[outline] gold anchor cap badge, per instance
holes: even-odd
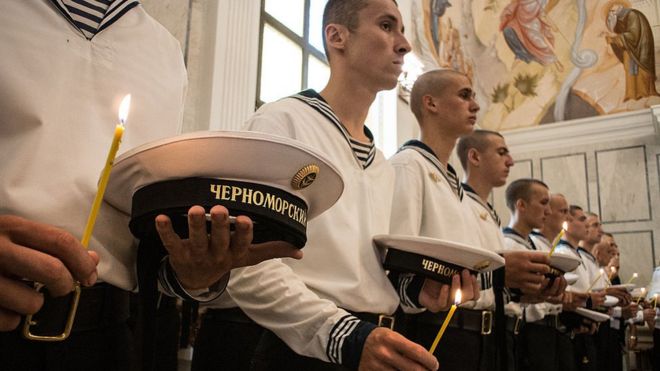
[[[296,190],[304,189],[313,183],[320,172],[320,168],[315,164],[309,164],[300,169],[293,177],[291,181],[291,186]]]

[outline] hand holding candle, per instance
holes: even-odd
[[[604,269],[601,268],[600,271],[600,273],[596,278],[591,284],[587,290],[587,292],[591,292],[591,290],[596,283],[603,277],[605,273]]]
[[[551,257],[554,252],[554,251],[561,239],[564,235],[568,225],[566,221],[564,221],[562,225],[562,229],[561,230],[555,238],[552,243],[552,246],[550,250],[549,255]]]
[[[448,325],[456,309],[458,304],[460,304],[461,300],[461,291],[462,290],[458,289],[455,295],[455,302],[451,307],[438,333],[432,345],[429,350],[430,353],[433,354]]]
[[[646,288],[641,288],[641,292],[639,297],[638,298],[636,302],[636,303],[638,306],[642,298],[644,298],[646,294]]]
[[[106,161],[105,165],[98,183],[98,187],[96,195],[90,211],[85,229],[81,239],[81,242],[84,247],[88,247],[89,242],[105,191],[115,157],[119,147],[124,130],[124,125],[126,122],[131,99],[131,95],[129,94],[124,97],[120,105],[119,112],[119,123],[116,125],[113,139]]]
[[[608,280],[610,280],[610,282],[615,275],[616,273],[616,267],[612,266],[610,266],[610,273],[608,277]]]
[[[105,165],[98,183],[97,192],[92,205],[81,240],[81,244],[87,249],[109,178],[110,172],[122,137],[130,103],[130,95],[126,95],[121,102],[119,112],[119,123],[116,125],[113,140],[106,161]],[[26,315],[23,328],[23,336],[27,339],[41,341],[62,341],[67,339],[72,329],[75,318],[81,291],[79,282],[74,282],[74,289],[68,314],[64,328],[62,333],[58,335],[45,335],[33,334],[31,331],[31,326],[37,325],[37,321],[33,321],[33,314]]]

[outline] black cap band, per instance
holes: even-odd
[[[187,213],[189,208],[195,205],[203,206],[207,210],[216,205],[221,205],[227,208],[231,216],[245,215],[253,219],[253,243],[279,240],[288,242],[301,249],[306,244],[307,204],[301,199],[278,188],[248,182],[208,178],[186,178],[155,183],[144,187],[135,192],[132,201],[132,218],[129,224],[130,229],[137,238],[144,236],[147,228],[154,228],[154,218],[160,214],[166,214],[172,219],[175,229],[182,237],[187,235]]]
[[[442,283],[451,284],[453,275],[460,275],[462,270],[466,268],[429,257],[405,251],[389,248],[383,264],[384,268],[394,271],[418,274]],[[469,269],[471,274],[476,275],[476,271]]]

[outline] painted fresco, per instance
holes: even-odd
[[[480,126],[488,129],[505,130],[579,118],[643,109],[660,103],[660,82],[656,77],[656,63],[660,57],[660,0],[412,0],[412,41],[415,54],[427,68],[447,67],[463,71],[473,79],[482,109]]]

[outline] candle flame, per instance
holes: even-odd
[[[562,225],[562,229],[565,231],[567,230],[568,224],[565,220]]]
[[[611,265],[610,269],[612,273],[615,273],[616,271],[616,267],[612,266]]]
[[[118,117],[121,124],[123,126],[126,122],[130,106],[131,100],[131,94],[127,94],[122,100],[121,104],[120,105]]]
[[[455,297],[455,304],[457,305],[461,303],[462,294],[460,289],[459,288],[456,292]]]
[[[646,291],[646,288],[641,288],[641,292],[643,295]]]
[[[599,268],[601,269],[599,270],[601,275],[603,275],[605,272],[603,268]]]
[[[635,278],[637,278],[638,277],[638,273],[634,273],[633,276]]]

